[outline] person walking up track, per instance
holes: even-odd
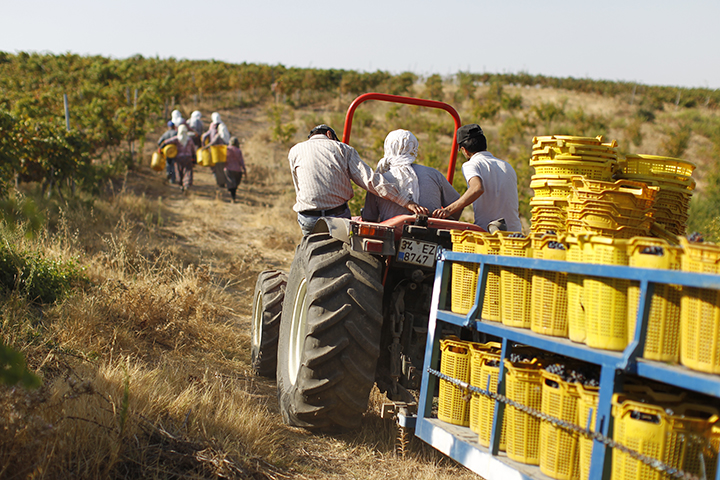
[[[244,160],[239,141],[237,137],[230,137],[230,143],[227,148],[226,163],[225,162],[224,172],[226,179],[226,185],[232,199],[232,203],[236,203],[236,192],[239,185],[241,183],[242,177],[246,172]]]
[[[192,186],[193,180],[193,166],[196,162],[196,150],[194,142],[190,139],[187,125],[180,125],[177,136],[171,138],[163,142],[162,147],[172,144],[176,145],[178,152],[175,158],[175,168],[182,193],[186,191]]]

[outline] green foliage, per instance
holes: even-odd
[[[568,131],[573,132],[573,135],[595,137],[599,135],[604,135],[608,130],[608,123],[606,119],[599,115],[591,114],[587,114],[581,107],[576,110],[572,110],[565,115],[566,120],[569,122],[569,127]]]
[[[272,137],[274,141],[285,144],[289,144],[297,131],[297,126],[292,123],[283,123],[283,116],[287,109],[284,105],[274,104],[269,109],[268,114],[272,122]]]
[[[19,251],[11,242],[9,236],[3,235],[0,239],[0,293],[17,292],[30,301],[46,304],[53,303],[74,287],[85,283],[87,279],[82,268],[73,260],[62,261],[49,258],[39,251]]]
[[[0,340],[0,384],[9,385],[13,385],[20,384],[27,388],[37,388],[41,384],[40,379],[27,369],[23,355],[5,345]]]
[[[458,86],[454,100],[458,104],[467,99],[472,100],[475,98],[476,86],[475,82],[476,80],[474,75],[467,72],[458,72],[456,79]]]
[[[0,199],[0,220],[12,231],[19,227],[23,228],[28,236],[35,236],[45,224],[45,220],[44,216],[32,199],[16,196],[4,199]]]
[[[563,120],[565,117],[565,102],[563,102],[559,105],[553,102],[542,102],[542,103],[533,107],[532,111],[537,118],[544,126],[546,130],[545,134],[550,134],[547,132],[551,132],[553,123]]]
[[[663,128],[665,136],[661,141],[662,154],[672,157],[682,157],[689,145],[690,139],[692,134],[692,130],[689,124],[685,122],[682,122],[674,126]]]
[[[433,74],[426,79],[425,83],[425,87],[424,96],[429,99],[435,100],[442,101],[444,97],[442,78],[439,74]]]

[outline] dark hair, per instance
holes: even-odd
[[[465,148],[469,154],[474,154],[483,151],[487,150],[487,141],[484,135],[480,134],[482,135],[472,137],[467,139],[459,146]]]
[[[313,135],[320,134],[326,135],[328,131],[331,132],[335,140],[338,140],[337,134],[335,132],[332,128],[325,124],[321,124],[313,128],[308,136],[308,138],[312,137]]]

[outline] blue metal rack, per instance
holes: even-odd
[[[509,459],[498,448],[505,404],[496,402],[491,438],[489,448],[481,447],[477,441],[477,435],[468,428],[452,425],[432,417],[432,406],[437,378],[428,373],[428,369],[439,369],[439,342],[443,323],[475,329],[480,332],[498,337],[502,340],[502,358],[508,358],[513,344],[522,344],[594,364],[600,367],[599,403],[597,414],[597,432],[612,437],[611,402],[613,393],[621,391],[624,375],[631,374],[720,398],[720,376],[701,373],[680,366],[639,359],[643,351],[654,284],[669,284],[720,290],[720,275],[715,275],[608,265],[589,264],[517,257],[463,253],[441,250],[438,255],[418,411],[414,434],[427,443],[489,480],[530,479],[547,478],[537,466],[524,465]],[[585,276],[625,279],[640,282],[640,294],[635,335],[623,352],[594,349],[562,338],[541,335],[526,329],[510,327],[497,323],[482,320],[482,305],[489,266],[493,265],[579,274]],[[447,297],[452,262],[478,263],[479,278],[474,305],[466,316],[449,312]],[[593,446],[589,480],[606,480],[610,478],[610,458],[608,447],[596,440]],[[504,369],[500,368],[497,391],[504,394]],[[720,480],[720,468],[716,468],[716,480]]]

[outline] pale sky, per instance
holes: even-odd
[[[526,73],[560,77],[590,78],[687,87],[720,88],[720,1],[612,0],[589,2],[562,0],[507,0],[503,1],[441,0],[290,1],[286,0],[143,1],[65,0],[1,0],[0,50],[12,53],[23,51],[88,54],[122,58],[138,54],[149,57],[188,59],[214,59],[236,63],[247,62],[289,66],[399,72],[448,75],[463,71],[478,73]]]

